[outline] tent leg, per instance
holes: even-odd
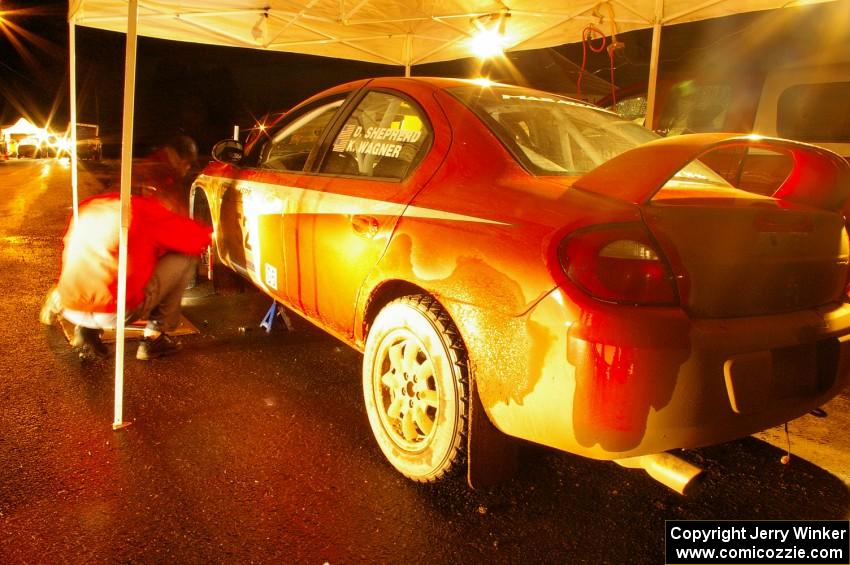
[[[115,369],[115,385],[113,430],[121,429],[129,425],[123,421],[123,402],[125,330],[123,321],[126,317],[127,251],[127,244],[130,216],[130,197],[135,83],[138,11],[138,0],[129,0],[125,66],[124,98],[122,132],[121,181],[121,214],[119,244],[117,315],[115,351],[116,356]]]
[[[69,20],[69,83],[70,89],[69,96],[70,122],[69,126],[70,142],[70,159],[71,173],[72,205],[74,222],[76,223],[78,215],[78,203],[79,199],[78,192],[77,131],[76,84],[76,58],[75,19]]]
[[[647,106],[645,122],[644,124],[647,129],[654,130],[656,126],[655,119],[655,107],[659,64],[661,33],[662,29],[663,5],[662,0],[657,0],[656,5],[656,16],[653,28],[647,96]]]
[[[407,34],[405,38],[404,51],[403,59],[405,62],[405,77],[411,77],[411,71],[412,49],[413,49],[412,42],[413,40],[411,35]]]

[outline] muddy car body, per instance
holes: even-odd
[[[797,417],[826,402],[847,383],[850,307],[844,301],[849,248],[841,208],[850,189],[847,164],[829,151],[789,141],[711,134],[663,139],[606,111],[553,95],[520,88],[455,80],[386,78],[347,84],[310,98],[244,144],[228,140],[214,148],[214,160],[194,183],[192,210],[215,225],[213,261],[236,271],[279,302],[364,353],[363,384],[370,425],[385,456],[405,475],[419,481],[439,480],[469,457],[470,480],[499,450],[485,447],[503,434],[589,457],[633,465],[671,467],[663,452],[732,440]],[[753,147],[785,156],[793,165],[786,180],[771,197],[738,190],[698,161],[705,153],[734,147]]]

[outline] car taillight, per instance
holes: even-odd
[[[638,305],[673,305],[677,303],[675,282],[662,254],[641,224],[612,224],[579,231],[565,239],[560,250],[561,264],[569,279],[594,298],[605,301]]]

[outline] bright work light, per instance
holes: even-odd
[[[468,44],[470,49],[477,58],[484,59],[490,58],[502,54],[507,43],[505,34],[506,22],[510,15],[509,11],[496,14],[490,14],[476,18],[472,21],[478,31],[470,38]]]

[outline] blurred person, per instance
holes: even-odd
[[[146,320],[143,338],[137,350],[137,359],[148,360],[177,352],[181,345],[166,333],[174,330],[180,322],[182,294],[195,270],[199,256],[211,242],[211,228],[200,224],[169,207],[169,203],[179,200],[172,195],[180,185],[159,184],[152,192],[156,195],[131,195],[131,216],[128,234],[128,254],[126,299],[127,323],[137,320]],[[112,192],[88,198],[79,205],[77,222],[72,219],[65,235],[60,276],[57,284],[49,292],[40,314],[40,322],[50,324],[60,315],[76,325],[72,343],[83,360],[106,357],[107,350],[101,339],[103,329],[113,329],[117,322],[118,254],[121,208],[120,193]]]
[[[172,137],[145,157],[133,163],[132,180],[133,187],[143,195],[157,197],[164,206],[179,214],[188,215],[188,195],[186,178],[198,162],[198,152],[197,145],[191,137],[179,134]]]

